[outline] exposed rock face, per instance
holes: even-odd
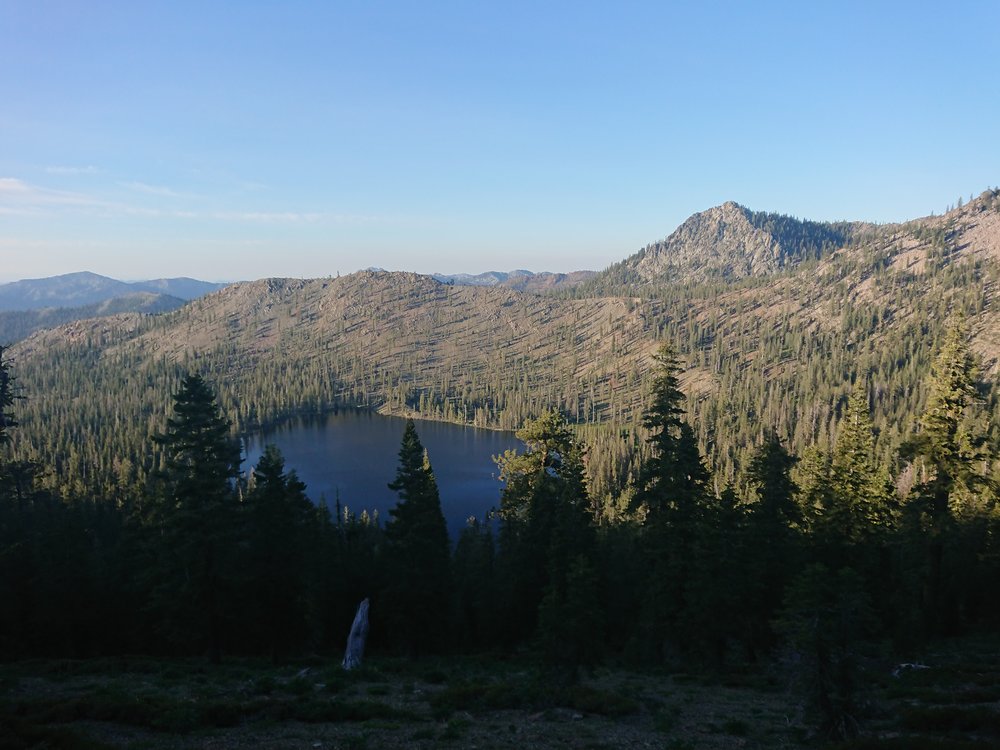
[[[695,281],[711,278],[736,279],[752,276],[767,276],[807,259],[819,257],[827,251],[844,245],[862,225],[843,223],[833,224],[802,221],[786,216],[752,211],[732,201],[693,215],[664,240],[652,244],[625,261],[643,282],[653,279]]]

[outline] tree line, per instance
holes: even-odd
[[[0,652],[6,657],[150,652],[221,659],[224,653],[263,654],[277,660],[305,652],[333,653],[341,648],[358,602],[371,598],[372,648],[409,654],[469,651],[526,652],[565,680],[598,661],[718,668],[766,661],[789,648],[821,678],[813,686],[832,726],[843,727],[852,710],[851,679],[866,648],[880,643],[903,653],[929,638],[1000,626],[998,464],[984,394],[962,325],[952,325],[933,359],[919,423],[889,462],[877,448],[868,388],[857,381],[832,439],[793,455],[775,429],[761,429],[739,486],[718,483],[699,448],[698,426],[687,420],[677,357],[668,346],[659,350],[644,419],[643,456],[626,491],[612,507],[591,491],[586,474],[591,452],[557,409],[528,420],[517,434],[524,448],[498,457],[504,490],[496,516],[472,522],[455,541],[448,539],[431,464],[412,421],[405,426],[393,488],[401,498],[383,526],[367,514],[314,506],[276,448],[268,447],[246,482],[241,479],[239,450],[214,391],[200,374],[181,377],[163,427],[147,439],[157,467],[144,488],[96,495],[56,493],[43,481],[47,467],[9,455],[22,391],[0,349],[0,598]]]

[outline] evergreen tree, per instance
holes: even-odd
[[[705,496],[709,476],[699,452],[695,435],[690,425],[683,420],[683,408],[684,394],[680,391],[678,377],[680,370],[676,357],[669,345],[663,345],[654,357],[658,369],[652,385],[651,402],[643,417],[643,424],[650,433],[648,440],[651,455],[641,467],[635,502],[643,508],[651,522],[680,522],[694,517]]]
[[[165,463],[160,494],[148,510],[147,521],[158,542],[155,551],[157,558],[149,563],[153,578],[153,606],[157,610],[161,627],[185,650],[191,647],[190,639],[206,648],[213,663],[220,660],[225,634],[225,622],[232,616],[234,595],[238,501],[235,486],[241,460],[238,443],[230,436],[230,424],[221,414],[212,391],[200,375],[186,375],[174,397],[173,415],[167,420],[166,432],[153,438],[163,451]]]
[[[801,510],[795,499],[797,488],[790,474],[797,460],[790,454],[772,429],[766,432],[762,442],[753,455],[747,470],[747,482],[755,497],[749,508],[747,520],[747,558],[744,562],[746,617],[746,641],[753,655],[774,645],[770,623],[782,600],[789,576],[796,569],[798,554],[798,530],[802,522]]]
[[[447,529],[441,507],[437,484],[427,455],[418,437],[413,420],[407,420],[399,453],[399,462],[395,479],[387,486],[399,494],[401,501],[389,512],[391,518],[385,529],[388,556],[386,590],[383,602],[394,643],[411,653],[442,648],[447,643],[450,614],[449,604],[451,592],[450,551]]]
[[[894,518],[894,493],[876,459],[874,437],[867,396],[864,388],[859,383],[849,398],[832,455],[828,504],[824,511],[822,527],[827,539],[835,545],[851,547],[860,544],[880,533],[884,535],[890,529]]]
[[[305,493],[305,486],[293,471],[285,472],[284,458],[276,446],[268,445],[254,470],[254,485],[247,494],[244,508],[245,524],[246,562],[242,569],[245,579],[249,613],[245,626],[269,652],[273,661],[277,661],[281,653],[297,644],[302,644],[307,632],[309,585],[312,559],[317,545],[317,518],[315,509]]]
[[[495,542],[489,523],[470,518],[466,527],[462,530],[455,548],[453,562],[456,614],[455,633],[467,647],[484,647],[492,642],[497,635],[496,620],[497,616],[496,605]]]
[[[646,516],[643,540],[648,572],[642,619],[642,639],[654,658],[664,659],[673,647],[688,645],[696,638],[695,623],[699,617],[690,595],[700,554],[705,554],[706,504],[709,475],[700,455],[693,429],[682,419],[684,394],[679,389],[678,373],[680,369],[673,351],[665,344],[654,357],[658,369],[654,379],[650,405],[643,417],[643,424],[649,431],[650,456],[641,467],[635,500]]]
[[[583,451],[560,412],[550,410],[536,420],[528,420],[516,435],[525,445],[525,452],[508,451],[498,459],[501,479],[506,482],[500,506],[500,596],[505,617],[504,637],[517,640],[536,632],[547,658],[557,666],[572,669],[594,657],[593,641],[601,638],[601,626],[593,621],[599,585],[593,561],[595,541],[583,467]],[[590,625],[569,631],[572,621]]]
[[[960,625],[961,600],[969,591],[963,583],[968,575],[957,562],[965,558],[957,521],[967,521],[988,510],[995,497],[995,488],[988,474],[992,459],[985,435],[974,428],[982,425],[969,414],[977,404],[976,369],[962,321],[958,319],[949,329],[932,364],[926,409],[920,419],[920,432],[903,446],[902,454],[913,461],[921,474],[922,480],[915,485],[907,512],[916,518],[909,526],[919,529],[926,545],[925,600],[922,608],[931,631],[942,633],[955,632]]]
[[[790,583],[775,625],[793,654],[789,662],[795,672],[794,677],[810,708],[816,713],[821,733],[832,740],[846,740],[858,735],[859,695],[861,687],[861,663],[874,623],[870,600],[861,577],[849,566],[833,572],[821,563],[806,566]]]
[[[796,502],[800,510],[802,529],[812,536],[820,533],[819,529],[823,526],[826,511],[834,502],[831,486],[831,458],[829,452],[814,444],[805,448],[791,473],[795,489]]]

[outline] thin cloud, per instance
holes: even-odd
[[[321,213],[250,211],[227,211],[210,213],[210,218],[226,221],[237,221],[275,223],[314,223],[325,218],[326,214]]]
[[[254,210],[234,210],[214,211],[176,210],[106,200],[83,193],[50,189],[29,183],[16,177],[0,177],[0,216],[39,216],[50,215],[60,211],[71,211],[109,219],[122,216],[134,216],[155,219],[173,219],[191,221],[203,220],[240,223],[301,225],[322,223],[343,225],[396,224],[407,221],[398,217],[339,213],[324,211],[314,212]],[[119,183],[133,191],[164,197],[187,197],[168,188],[139,182]]]
[[[17,178],[8,177],[0,178],[0,194],[25,194],[31,191],[31,187],[27,183]]]
[[[75,192],[54,190],[33,185],[17,178],[11,177],[0,177],[0,202],[5,203],[7,208],[13,207],[20,208],[35,206],[76,206],[99,205],[98,201],[87,195]]]
[[[60,175],[71,175],[69,176],[98,174],[102,171],[93,165],[82,166],[84,167],[74,166],[49,166],[45,167],[45,172],[49,174]]]
[[[162,197],[176,198],[187,197],[170,188],[163,186],[152,185],[142,182],[134,181],[120,183],[122,186],[134,191],[150,195]]]

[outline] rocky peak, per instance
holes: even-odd
[[[826,251],[846,244],[857,225],[808,222],[777,214],[754,212],[730,200],[722,205],[692,215],[665,239],[649,245],[624,263],[632,267],[641,280],[697,281],[711,278],[734,279],[772,274],[806,259],[819,257]]]

